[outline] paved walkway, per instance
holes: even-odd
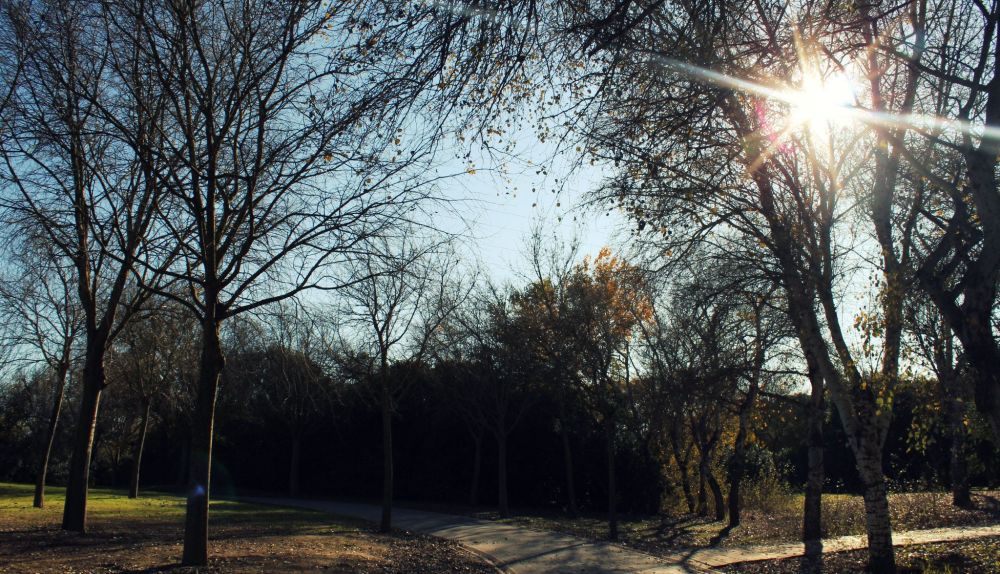
[[[667,574],[704,573],[707,569],[682,557],[672,560],[659,558],[615,544],[588,541],[570,535],[534,530],[468,517],[398,508],[393,508],[393,527],[453,540],[483,556],[503,571],[514,574],[570,573],[585,574],[616,574],[620,573]],[[274,498],[240,497],[241,501],[274,505],[307,508],[344,516],[353,517],[376,523],[380,521],[381,508],[375,505],[318,500]]]
[[[694,549],[668,556],[657,557],[618,545],[605,542],[593,542],[564,534],[529,529],[461,516],[397,508],[393,509],[393,527],[453,540],[488,559],[501,570],[514,574],[570,573],[587,574],[675,574],[712,572],[712,568],[739,562],[785,558],[803,555],[805,550],[801,543],[759,546]],[[273,505],[306,508],[376,522],[380,521],[381,509],[377,505],[320,500],[278,498],[240,497],[242,501]],[[894,533],[894,544],[899,545],[941,542],[1000,535],[1000,525],[979,527],[958,527]],[[822,541],[822,546],[811,549],[831,552],[866,548],[865,536],[846,536]]]

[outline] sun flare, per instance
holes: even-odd
[[[836,72],[824,78],[816,74],[808,74],[803,80],[798,90],[792,91],[788,99],[792,107],[791,118],[793,123],[807,126],[812,129],[824,130],[848,119],[855,107],[858,90],[856,84],[842,72]]]

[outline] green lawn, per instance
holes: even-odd
[[[362,572],[408,573],[438,571],[493,572],[490,566],[450,542],[406,533],[377,534],[368,523],[308,510],[264,506],[227,501],[213,501],[210,516],[210,567],[201,572],[261,572],[318,570],[337,573]],[[45,509],[32,508],[33,486],[0,482],[0,572],[123,572],[190,571],[177,565],[182,551],[184,498],[168,493],[146,492],[138,499],[128,499],[125,491],[91,488],[88,500],[88,533],[81,535],[60,530],[64,489],[48,488]]]
[[[329,515],[311,510],[274,507],[221,500],[211,501],[211,523],[228,526],[242,524],[265,523],[273,527],[275,532],[304,534],[354,530],[366,527],[363,522],[347,518],[338,517],[337,522],[332,522]],[[100,528],[116,521],[128,521],[154,517],[160,522],[176,521],[178,525],[182,524],[185,511],[185,499],[177,495],[152,491],[143,492],[138,499],[128,499],[127,491],[102,488],[90,488],[88,495],[88,522]],[[34,489],[32,485],[0,483],[0,512],[14,516],[15,524],[19,517],[28,517],[20,511],[30,511],[32,524],[40,519],[60,523],[65,496],[65,488],[51,486],[46,489],[45,508],[40,510],[32,507]]]

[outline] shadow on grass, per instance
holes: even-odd
[[[667,547],[685,547],[694,545],[692,539],[696,535],[696,527],[705,524],[705,518],[695,515],[682,515],[678,516],[668,515],[662,515],[659,524],[648,538]]]
[[[822,540],[810,540],[805,542],[805,553],[800,564],[800,573],[807,574],[819,573],[823,571],[823,545]]]
[[[731,525],[727,525],[714,536],[709,540],[708,547],[716,547],[722,543],[729,535],[735,526]]]
[[[972,493],[971,497],[974,505],[978,506],[980,510],[986,512],[995,518],[1000,519],[1000,500],[996,496],[984,494]],[[980,499],[981,505],[976,505],[976,499]]]

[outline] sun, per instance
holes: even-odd
[[[817,134],[826,133],[831,128],[847,121],[855,110],[858,87],[843,71],[837,71],[824,77],[817,73],[810,72],[805,74],[798,89],[789,90],[786,99],[791,106],[790,119],[792,124],[803,125]]]

